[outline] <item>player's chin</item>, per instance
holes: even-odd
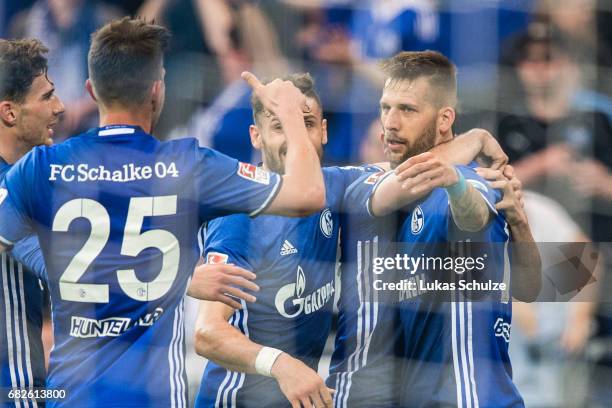
[[[51,135],[45,135],[41,138],[41,142],[40,145],[49,146],[51,146],[53,143],[53,139]]]
[[[404,160],[403,159],[405,155],[404,153],[394,152],[388,149],[385,149],[385,156],[390,163],[393,163],[397,165],[401,164]]]

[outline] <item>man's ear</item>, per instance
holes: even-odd
[[[154,112],[158,112],[156,111],[161,110],[161,106],[159,106],[161,102],[163,89],[162,90],[163,84],[161,80],[158,80],[153,82],[153,84],[151,88],[151,100],[153,111]]]
[[[453,125],[455,120],[456,114],[454,108],[446,106],[440,109],[438,112],[437,126],[441,134],[445,134],[451,131]]]
[[[328,141],[327,124],[327,120],[325,119],[323,119],[321,124],[322,130],[322,137],[321,141],[322,145],[326,145]]]
[[[89,78],[88,78],[85,83],[85,86],[88,93],[95,102],[97,102],[97,97],[96,99],[95,93],[93,89],[93,86]]]
[[[253,125],[249,125],[249,132],[252,146],[256,149],[259,150],[263,147],[262,146],[261,134],[257,126]]]
[[[15,111],[16,105],[12,102],[4,100],[0,102],[0,118],[5,125],[11,127],[15,125],[17,120],[17,114]]]

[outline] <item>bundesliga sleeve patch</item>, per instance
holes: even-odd
[[[240,177],[265,185],[269,185],[270,181],[270,173],[262,168],[256,166],[252,164],[240,162],[237,173]]]
[[[367,178],[364,182],[364,184],[372,185],[376,184],[376,183],[381,176],[386,173],[383,171],[381,172],[380,172],[373,174]]]
[[[229,255],[216,252],[210,252],[207,254],[206,263],[209,264],[227,264],[228,262],[228,256]]]
[[[5,200],[8,195],[8,190],[4,188],[0,188],[0,205]]]

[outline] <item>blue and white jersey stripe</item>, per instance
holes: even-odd
[[[495,407],[523,407],[523,402],[512,380],[512,374],[508,354],[509,337],[499,337],[497,328],[501,323],[509,331],[511,320],[511,304],[504,300],[510,293],[500,293],[498,299],[488,300],[474,300],[459,288],[446,301],[426,294],[405,300],[400,309],[400,318],[404,334],[401,407],[408,408],[436,405],[453,405],[464,408]],[[436,189],[418,202],[414,203],[406,213],[405,221],[398,234],[398,241],[404,243],[405,252],[410,253],[415,248],[429,256],[439,256],[439,244],[454,243],[461,245],[471,242],[476,243],[473,248],[487,255],[486,277],[495,282],[509,282],[510,271],[507,267],[506,244],[509,238],[504,217],[492,211],[492,221],[481,232],[471,233],[458,230],[452,220],[447,194],[443,189]],[[491,206],[500,198],[500,194],[494,190],[471,169],[466,167],[458,167],[467,180],[476,180],[483,190],[483,196]],[[432,281],[442,279],[438,274],[444,271],[418,271]],[[416,231],[411,224],[414,214],[419,214],[424,225]]]
[[[2,288],[2,301],[4,325],[4,330],[1,334],[4,339],[2,342],[2,388],[26,389],[41,385],[33,377],[30,333],[28,331],[28,319],[26,313],[26,296],[24,284],[24,270],[21,264],[15,261],[13,257],[6,253],[1,253],[1,277],[0,281]],[[16,400],[12,402],[7,402],[5,406],[10,407],[39,407],[38,403],[33,399]],[[44,364],[44,358],[42,354],[33,357],[43,360],[37,364]],[[39,334],[38,342],[40,342],[40,334]]]
[[[348,358],[348,369],[336,377],[336,385],[334,397],[334,408],[347,408],[354,373],[366,365],[372,337],[378,321],[378,293],[372,290],[371,280],[372,276],[371,270],[372,258],[378,256],[378,236],[371,241],[357,241],[357,273],[354,278],[357,286],[359,304],[357,313],[356,342],[355,348]]]
[[[184,350],[185,346],[184,337],[184,298],[174,312],[173,327],[173,333],[168,352],[169,374],[170,376],[169,380],[171,396],[171,408],[184,408],[187,406],[186,397],[187,393],[186,384],[186,375],[184,359]]]
[[[10,254],[3,252],[1,260],[0,293],[0,388],[4,389],[13,388],[26,389],[32,387],[42,387],[45,383],[45,376],[44,355],[41,337],[42,325],[42,311],[45,292],[39,279],[44,273],[44,265],[37,240],[29,238],[17,243]],[[15,400],[11,402],[0,403],[1,407],[36,407],[40,405],[34,400]],[[0,158],[0,180],[3,179],[12,166]],[[31,270],[26,269],[17,260],[24,262]],[[32,264],[38,266],[33,269]]]
[[[230,371],[228,370],[217,392],[215,404],[215,408],[232,408],[237,406],[236,404],[237,394],[244,384],[245,377],[245,373]],[[248,326],[248,310],[246,302],[242,299],[242,309],[235,311],[230,318],[229,323],[243,333],[247,338],[249,337]]]
[[[473,350],[472,307],[472,301],[463,301],[459,302],[451,302],[452,346],[454,375],[456,384],[457,402],[457,407],[475,408],[479,408],[479,402],[475,377]]]
[[[378,292],[373,289],[374,276],[372,269],[372,258],[383,256],[385,249],[396,235],[397,226],[395,217],[375,218],[368,212],[367,201],[383,173],[363,175],[346,190],[344,198],[344,212],[341,219],[342,231],[342,247],[340,284],[340,294],[338,304],[338,327],[330,369],[330,375],[327,381],[328,386],[335,389],[334,398],[334,407],[397,407],[397,378],[396,374],[399,370],[395,353],[398,340],[397,313],[394,306],[380,301]]]

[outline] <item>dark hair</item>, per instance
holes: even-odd
[[[315,89],[315,81],[309,73],[296,73],[280,78],[285,81],[290,81],[295,86],[308,98],[314,99],[321,109],[322,107],[321,99]],[[251,105],[254,120],[257,124],[259,115],[264,111],[263,103],[253,94],[251,98]],[[273,80],[265,80],[264,83],[265,85]]]
[[[437,91],[435,97],[434,103],[439,105],[448,104],[454,105],[456,101],[457,84],[456,77],[456,67],[447,57],[436,51],[427,50],[425,51],[403,51],[381,62],[380,67],[385,76],[392,82],[404,80],[413,81],[419,78],[424,77],[428,79],[431,86]]]
[[[161,79],[163,58],[163,54],[169,41],[170,33],[166,28],[143,20],[125,17],[120,19],[109,22],[92,34],[90,50],[88,56],[88,63],[89,73],[97,98],[104,104],[111,104],[115,103],[125,106],[137,106],[144,103],[148,92],[153,82]]]
[[[0,39],[0,100],[9,100],[20,103],[24,101],[25,97],[29,91],[35,78],[41,75],[45,75],[47,71],[47,60],[45,54],[49,51],[39,40],[35,39],[10,40]]]
[[[509,40],[508,45],[502,56],[502,63],[515,66],[526,60],[528,56],[529,47],[534,44],[542,45],[546,51],[545,58],[550,59],[558,55],[563,55],[572,60],[576,60],[578,58],[576,50],[570,43],[560,30],[555,27],[543,16],[530,23],[526,30],[516,35]]]

